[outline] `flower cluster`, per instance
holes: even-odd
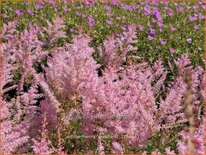
[[[166,67],[160,59],[153,64],[148,63],[140,57],[134,57],[129,53],[137,49],[133,44],[137,43],[137,36],[136,32],[137,26],[128,26],[126,31],[118,37],[112,36],[105,40],[97,50],[90,46],[92,39],[88,34],[75,34],[71,43],[65,43],[60,48],[57,41],[66,37],[64,20],[60,18],[56,18],[52,24],[48,21],[47,26],[43,27],[31,25],[29,29],[21,32],[16,29],[17,21],[9,23],[3,27],[3,35],[1,48],[4,57],[3,64],[3,105],[1,109],[1,127],[1,137],[3,141],[1,145],[0,151],[4,153],[28,153],[28,152],[44,154],[55,153],[67,153],[71,151],[70,142],[70,136],[73,134],[80,134],[86,137],[93,136],[92,140],[90,139],[85,139],[88,143],[84,144],[76,139],[74,143],[74,152],[78,151],[78,147],[82,147],[82,152],[98,152],[102,154],[107,153],[107,151],[119,154],[126,152],[126,149],[132,149],[141,150],[140,153],[146,148],[150,140],[155,134],[167,129],[172,129],[179,126],[182,131],[179,133],[183,138],[179,139],[177,145],[178,153],[204,153],[203,132],[204,125],[203,123],[204,83],[203,68],[193,66],[187,54],[183,54],[180,58],[174,60],[174,66]],[[162,18],[158,10],[155,10],[155,19],[159,22]],[[98,63],[93,56],[98,51],[102,63]],[[168,81],[168,76],[174,72],[173,80]],[[175,152],[167,148],[164,152],[170,154]],[[145,8],[146,12],[150,13],[150,8]],[[141,62],[134,62],[136,58]],[[81,116],[76,119],[76,115]],[[109,6],[106,10],[110,10]],[[108,137],[109,141],[104,137]],[[92,149],[95,145],[96,149]],[[188,128],[184,130],[183,127]]]

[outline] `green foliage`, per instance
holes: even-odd
[[[193,15],[195,10],[186,8],[183,12],[180,13],[174,12],[173,16],[168,16],[163,4],[159,4],[157,7],[161,10],[165,27],[164,32],[160,32],[156,23],[151,22],[152,16],[144,16],[142,11],[144,5],[138,9],[131,11],[122,7],[108,3],[108,4],[98,2],[89,7],[84,3],[78,2],[74,3],[70,3],[67,5],[61,2],[57,2],[58,5],[55,9],[51,3],[45,3],[39,10],[35,6],[35,2],[25,3],[20,1],[18,2],[2,2],[2,14],[7,14],[10,18],[4,18],[4,23],[17,19],[19,20],[18,29],[22,30],[27,27],[29,23],[40,25],[46,25],[45,19],[51,21],[56,15],[64,17],[67,25],[66,31],[68,36],[67,41],[71,41],[72,35],[71,29],[81,30],[85,33],[90,33],[93,38],[92,46],[95,47],[99,46],[103,41],[106,38],[112,34],[121,33],[123,32],[120,26],[127,25],[136,24],[145,26],[145,30],[141,31],[138,28],[137,35],[137,42],[136,46],[140,49],[135,53],[151,62],[161,58],[165,60],[172,60],[184,53],[189,53],[190,57],[195,65],[203,64],[202,58],[204,53],[204,20],[199,20],[192,22],[188,20],[189,15]],[[148,40],[147,36],[149,32],[148,22],[157,32],[157,34],[153,40]],[[201,5],[194,2],[185,2],[187,6],[191,6],[198,5],[198,11],[204,15],[204,10]],[[89,26],[87,18],[80,16],[76,14],[83,14],[94,18],[94,26]],[[111,12],[113,16],[110,17],[106,14],[105,5],[113,6]],[[22,16],[17,16],[14,11],[18,9],[22,11],[25,14]],[[174,10],[178,8],[171,2],[168,6]],[[107,19],[112,20],[114,24],[109,26],[106,22]],[[167,43],[164,45],[160,45],[160,39],[164,39]],[[34,15],[30,15],[27,11],[28,8],[34,11]],[[170,26],[176,27],[177,31],[171,31]],[[190,44],[186,41],[188,38],[192,38],[192,43]],[[175,53],[171,54],[169,48],[175,49]],[[200,29],[198,30],[194,29],[194,25],[198,25]],[[63,7],[67,7],[68,11],[64,13]],[[178,4],[178,7],[184,6],[182,4]],[[135,4],[132,0],[129,4]],[[117,17],[121,18],[119,21]]]

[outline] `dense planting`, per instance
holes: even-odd
[[[3,2],[2,12],[4,24],[1,34],[2,38],[1,50],[3,55],[2,68],[3,73],[1,82],[3,86],[1,113],[1,136],[0,151],[5,154],[18,153],[42,154],[59,153],[97,153],[101,154],[112,153],[121,154],[125,153],[182,154],[204,154],[205,149],[204,138],[205,123],[204,118],[205,82],[203,52],[204,35],[203,31],[205,3],[199,2],[178,2],[129,2],[125,3],[117,1],[109,2],[56,2]]]

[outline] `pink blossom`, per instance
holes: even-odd
[[[123,154],[123,150],[121,146],[118,142],[114,141],[112,144],[113,147],[116,154]]]
[[[202,18],[200,19],[206,19],[206,16],[204,15],[200,17]]]
[[[36,8],[39,9],[42,7],[41,3],[37,2],[36,3]]]
[[[52,3],[53,7],[56,8],[58,7],[58,4],[56,3]]]
[[[174,53],[176,51],[172,48],[169,48],[170,53]]]
[[[170,28],[172,31],[176,31],[177,30],[176,27],[171,26]]]
[[[105,7],[106,10],[112,10],[112,7],[107,5]]]
[[[145,10],[144,14],[147,16],[151,13],[150,6],[146,5],[144,8],[144,12]]]
[[[188,38],[186,41],[190,44],[192,43],[192,38]]]
[[[156,30],[152,28],[150,28],[150,33],[151,35],[155,35],[156,34]]]
[[[161,12],[157,9],[156,8],[154,15],[155,13],[155,16],[158,21],[162,21],[163,18],[162,17]]]
[[[68,10],[68,8],[67,7],[63,7],[61,8],[65,11],[63,12],[67,12]]]
[[[157,22],[157,20],[153,18],[152,17],[152,22],[155,23]]]
[[[160,41],[161,45],[165,45],[166,43],[166,41],[161,39]]]
[[[94,18],[90,17],[86,17],[88,18],[88,24],[89,26],[93,26],[94,24]]]
[[[179,14],[180,13],[184,11],[184,8],[182,7],[178,7],[180,8],[176,8],[176,10]]]
[[[111,17],[112,16],[114,15],[110,12],[106,12],[107,15]]]
[[[144,29],[144,26],[142,25],[140,25],[138,26],[141,31],[145,30]]]
[[[8,18],[10,17],[6,14],[2,14],[2,17],[4,18]]]
[[[128,30],[129,26],[127,25],[125,25],[120,27],[124,30]]]
[[[199,29],[199,27],[200,26],[196,25],[195,24],[194,29],[198,30],[196,29]]]
[[[21,11],[17,9],[16,11],[15,9],[15,13],[19,16],[21,16],[25,14]]]
[[[106,20],[106,23],[109,25],[113,25],[113,21],[111,20]]]
[[[160,27],[164,27],[164,24],[160,22],[158,22],[158,26]]]
[[[189,20],[192,21],[196,21],[197,19],[197,17],[193,16],[189,16]]]
[[[30,15],[34,15],[34,14],[33,10],[29,9],[27,9],[27,11]]]
[[[153,36],[149,35],[146,37],[150,40],[153,40],[155,38]]]

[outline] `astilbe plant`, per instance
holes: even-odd
[[[59,93],[62,94],[69,96],[69,97],[78,91],[79,87],[82,82],[89,83],[90,77],[96,75],[97,77],[97,72],[96,70],[99,66],[96,62],[92,57],[93,52],[94,54],[94,49],[88,46],[88,45],[91,40],[92,39],[88,36],[83,35],[79,35],[74,37],[73,42],[72,44],[67,44],[61,48],[54,51],[53,52],[52,60],[48,62],[48,68],[44,69],[46,70],[46,76],[49,84],[51,81],[51,86],[56,87],[53,89],[57,92],[61,92]],[[67,92],[62,92],[62,91],[66,91]],[[54,89],[57,88],[56,90]]]
[[[66,43],[61,47],[57,47],[59,38],[65,38],[64,25],[63,19],[57,18],[53,23],[47,22],[47,27],[39,27],[31,25],[29,29],[22,32],[16,30],[17,21],[4,25],[3,34],[3,42],[1,46],[4,58],[3,63],[3,86],[4,95],[3,97],[4,103],[0,113],[5,113],[5,117],[1,118],[2,128],[1,132],[4,144],[1,148],[2,153],[27,153],[30,149],[35,153],[50,153],[65,152],[70,149],[67,142],[62,137],[66,139],[73,133],[81,133],[86,136],[95,136],[93,141],[87,141],[90,143],[95,142],[97,146],[97,150],[90,150],[103,154],[108,151],[120,154],[124,153],[127,148],[144,149],[155,133],[178,126],[191,125],[188,115],[188,86],[186,78],[188,71],[190,71],[192,80],[190,95],[193,99],[190,105],[193,107],[193,115],[198,117],[199,124],[193,127],[196,131],[193,135],[198,144],[193,150],[201,150],[195,152],[203,153],[203,130],[204,126],[202,117],[204,94],[203,81],[203,69],[199,67],[194,68],[191,63],[187,54],[182,55],[179,59],[175,60],[176,69],[177,71],[176,78],[171,82],[166,81],[167,77],[169,71],[164,66],[161,60],[156,61],[152,66],[143,61],[139,64],[132,61],[127,61],[130,57],[129,52],[138,49],[132,46],[136,41],[136,26],[129,26],[128,31],[124,32],[120,38],[110,37],[104,41],[102,46],[98,48],[103,64],[98,64],[93,57],[95,50],[89,45],[93,38],[86,34],[79,34],[74,36],[71,43]],[[183,139],[179,139],[177,147],[179,153],[188,153],[188,143]],[[80,115],[81,119],[77,121],[77,126],[73,126],[69,121],[74,121],[72,117],[75,113]],[[170,148],[166,148],[165,153],[175,153]],[[103,136],[109,136],[111,140],[109,143]],[[180,135],[187,135],[186,131],[182,131]],[[13,90],[14,96],[8,97]],[[84,147],[83,151],[88,151],[88,147]],[[37,70],[37,63],[42,71]],[[19,78],[14,78],[19,71]],[[47,62],[42,62],[43,59],[47,59]],[[74,144],[78,146],[78,141]],[[10,149],[5,149],[9,146]]]
[[[46,128],[47,122],[46,117],[46,113],[44,113],[42,128],[40,131],[41,135],[40,139],[39,140],[35,139],[32,139],[33,143],[33,147],[32,145],[35,154],[50,154],[54,151],[48,146],[51,145],[51,141],[48,138],[48,132]]]
[[[202,117],[199,113],[200,110],[198,109],[202,109],[202,108],[199,103],[197,105],[197,98],[195,94],[198,90],[197,85],[199,83],[197,79],[198,75],[200,75],[201,71],[198,67],[197,70],[194,70],[193,75],[191,71],[187,71],[187,75],[186,79],[187,85],[187,90],[188,88],[187,94],[185,99],[187,104],[186,107],[186,111],[185,113],[188,119],[189,127],[188,129],[187,127],[182,131],[180,133],[181,139],[179,140],[177,145],[178,147],[179,153],[184,154],[188,153],[193,154],[204,154],[205,149],[204,144],[204,135],[205,125],[204,127],[205,122],[205,118],[200,118]],[[198,72],[196,71],[199,70]]]
[[[85,116],[85,127],[83,127],[83,131],[90,134],[94,134],[95,132],[112,136],[125,136],[122,140],[125,144],[131,144],[135,145],[139,147],[143,146],[146,142],[147,138],[151,136],[152,132],[156,130],[157,125],[153,118],[154,118],[157,111],[154,98],[151,87],[144,77],[144,73],[140,72],[141,77],[136,73],[132,71],[128,71],[128,73],[118,74],[114,68],[108,68],[103,74],[103,78],[101,78],[93,84],[91,83],[92,86],[87,87],[90,89],[84,91],[82,105],[83,103],[83,116]],[[97,116],[97,118],[92,118],[91,116]]]
[[[13,153],[20,147],[27,142],[29,137],[28,137],[26,132],[27,126],[24,127],[25,124],[26,126],[26,122],[20,122],[18,116],[16,117],[15,118],[16,114],[21,110],[15,104],[18,103],[18,98],[17,100],[7,101],[4,98],[0,110],[1,114],[1,136],[2,140],[0,146],[0,152],[7,153]],[[8,24],[9,25],[4,25],[4,29],[2,31],[2,35],[3,35],[2,39],[3,41],[7,41],[7,43],[3,44],[1,44],[1,48],[3,56],[3,62],[2,60],[3,68],[3,82],[2,80],[3,93],[5,93],[17,87],[17,85],[13,84],[12,85],[13,74],[12,76],[12,71],[16,69],[17,67],[12,65],[15,60],[15,56],[12,53],[12,41],[14,33],[17,33],[16,28],[17,21],[15,21]],[[19,110],[17,112],[13,109],[15,108]],[[10,109],[12,108],[13,110]]]
[[[70,94],[77,87],[76,92],[79,93],[82,98],[82,107],[81,112],[83,116],[82,120],[84,124],[82,128],[83,133],[87,135],[93,135],[97,133],[101,135],[120,136],[120,135],[125,136],[120,142],[122,145],[131,144],[135,145],[140,148],[146,145],[148,138],[152,136],[153,133],[161,129],[170,128],[182,123],[188,122],[183,112],[185,107],[184,99],[187,88],[184,78],[186,67],[187,65],[191,70],[193,69],[190,63],[184,64],[188,59],[187,55],[183,55],[176,63],[179,69],[179,75],[169,87],[165,88],[164,83],[167,73],[163,66],[161,61],[156,62],[153,67],[147,66],[135,71],[135,66],[121,66],[120,61],[111,61],[118,57],[118,49],[120,46],[115,41],[113,36],[104,42],[104,49],[99,48],[104,64],[106,64],[106,69],[102,71],[102,76],[98,76],[97,71],[98,67],[94,62],[91,56],[92,52],[90,53],[90,57],[89,59],[80,47],[76,54],[81,53],[78,60],[71,58],[76,56],[69,53],[73,53],[73,48],[68,49],[64,51],[66,54],[60,53],[53,57],[49,63],[50,67],[50,71],[47,72],[50,79],[53,78],[52,82],[60,83],[61,87],[57,87],[54,89],[60,89],[63,87],[62,91],[66,94]],[[161,88],[163,84],[163,89],[168,90],[167,96],[159,104],[159,109],[156,103],[156,95]],[[65,81],[73,76],[75,76],[74,86],[71,89],[72,80],[69,80],[66,85]],[[194,69],[194,79],[196,75],[196,71],[199,70],[197,74],[201,74],[201,67],[199,67]],[[91,49],[88,45],[89,41],[85,40],[86,44],[80,44],[86,49]],[[130,35],[130,43],[133,43],[134,35]],[[93,65],[87,68],[88,62],[92,62]],[[83,79],[76,80],[77,75]],[[63,69],[60,69],[60,64],[63,63]],[[78,46],[74,40],[73,46]],[[87,57],[90,61],[85,60],[84,57]],[[81,35],[80,35],[74,38],[81,38]],[[65,72],[68,78],[60,75],[65,75]],[[102,148],[102,142],[100,144],[99,148]],[[72,70],[73,74],[69,75],[69,74]],[[135,33],[134,29],[133,31],[128,31]],[[83,40],[79,39],[79,43]],[[121,62],[122,62],[126,59],[122,59]],[[196,82],[201,80],[196,79]],[[63,60],[60,62],[56,60]],[[72,64],[78,64],[75,66]],[[69,87],[65,90],[68,85]]]
[[[1,108],[1,129],[0,134],[1,132],[1,137],[0,152],[2,153],[9,154],[14,153],[17,151],[18,153],[18,149],[23,145],[28,142],[29,138],[29,137],[27,134],[27,122],[20,122],[15,120],[15,118],[11,118],[15,116],[15,112],[11,113],[10,110],[13,105],[12,102],[9,102],[3,101],[3,105]]]
[[[64,31],[61,30],[65,29],[65,25],[63,19],[59,17],[58,17],[52,22],[54,23],[49,22],[47,19],[46,23],[47,21],[47,27],[45,28],[43,28],[48,36],[47,43],[45,44],[49,44],[47,45],[52,46],[58,42],[59,38],[66,38],[66,35]]]
[[[102,47],[98,47],[99,52],[104,64],[107,65],[113,63],[113,65],[117,65],[117,68],[120,64],[121,66],[121,63],[126,62],[126,57],[128,52],[137,50],[138,48],[132,46],[132,44],[136,43],[136,39],[135,41],[136,35],[136,26],[134,25],[128,27],[128,31],[123,33],[119,38],[116,38],[113,36],[110,37],[104,41]]]
[[[34,64],[41,61],[45,57],[48,55],[49,51],[43,49],[43,44],[41,40],[39,40],[39,36],[42,29],[39,27],[30,25],[30,29],[21,32],[17,31],[16,26],[18,24],[18,20],[4,25],[1,35],[2,35],[2,40],[1,49],[3,56],[3,79],[2,83],[4,96],[3,101],[1,112],[1,116],[3,116],[1,119],[1,136],[2,140],[1,147],[1,152],[6,153],[16,153],[27,152],[30,147],[32,135],[31,128],[33,123],[32,122],[35,118],[37,114],[38,106],[38,99],[43,97],[44,95],[39,92],[40,79],[34,67]],[[55,35],[55,40],[62,36]],[[58,22],[52,26],[54,27],[58,27]],[[20,72],[19,78],[16,78],[18,74],[16,73]],[[9,96],[10,94],[15,96],[12,98]],[[60,33],[60,28],[56,30]],[[52,40],[54,38],[48,38]],[[28,87],[28,90],[24,90]]]
[[[116,69],[110,66],[103,72],[103,77],[99,77],[97,73],[98,66],[95,62],[91,56],[93,52],[92,48],[88,46],[89,41],[81,35],[74,38],[74,40],[72,45],[64,49],[63,53],[60,51],[56,54],[48,64],[50,68],[47,72],[47,76],[56,88],[61,85],[62,90],[68,92],[60,92],[68,95],[75,91],[82,96],[82,109],[83,121],[86,125],[81,128],[83,132],[90,135],[96,133],[94,132],[100,133],[106,129],[106,134],[113,134],[130,136],[134,136],[143,135],[142,137],[146,139],[151,133],[150,128],[152,124],[143,123],[148,121],[152,123],[152,118],[148,117],[147,113],[144,106],[139,110],[138,104],[141,106],[141,100],[139,104],[138,102],[138,97],[141,91],[144,94],[139,97],[143,102],[147,102],[144,104],[148,104],[148,108],[152,111],[151,113],[155,111],[155,106],[154,97],[146,91],[151,91],[151,87],[148,86],[147,90],[144,90],[144,83],[139,85],[129,86],[132,80],[138,80],[132,78],[130,74],[127,76],[123,75],[121,80],[118,79],[120,75]],[[103,115],[103,119],[99,118],[93,119],[90,115],[97,116],[98,114]],[[139,146],[142,142],[141,137],[138,143],[137,138],[131,141],[131,143],[137,142]],[[117,117],[116,114],[120,114],[118,119],[115,119],[115,121],[111,121],[112,117]],[[148,133],[143,131],[146,130],[142,128],[146,125],[148,129]],[[99,126],[94,122],[98,122],[98,119],[102,121]],[[126,120],[121,121],[117,120],[126,117]],[[129,119],[132,119],[131,123],[127,123]],[[130,128],[132,125],[135,126],[130,130]],[[134,97],[131,99],[130,93]],[[146,101],[144,101],[144,97],[147,97]],[[144,73],[140,73],[140,75],[144,75]],[[57,79],[63,79],[61,80],[57,81]],[[148,84],[145,79],[144,82]],[[64,66],[61,69],[60,66]],[[60,81],[60,84],[56,83]],[[140,121],[137,124],[136,121]],[[132,69],[133,74],[135,74]],[[143,117],[140,115],[143,114]],[[66,89],[63,87],[67,87]]]
[[[187,130],[185,131],[181,131],[179,135],[181,137],[177,144],[177,147],[180,154],[186,154],[190,153],[195,154],[205,154],[205,146],[204,137],[205,127],[204,123],[205,123],[204,121],[194,129],[194,133],[193,135],[189,134],[189,131]],[[192,143],[187,143],[190,141]]]

